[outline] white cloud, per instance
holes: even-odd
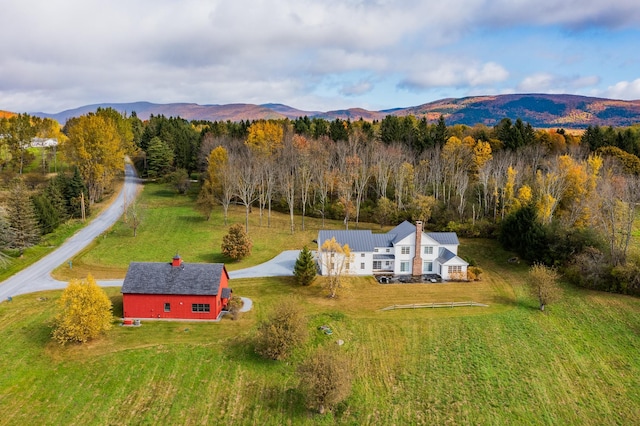
[[[369,81],[361,81],[356,83],[348,85],[343,86],[343,87],[340,91],[340,93],[346,96],[356,96],[364,94],[370,92],[373,88],[373,83]]]
[[[435,60],[429,61],[423,58],[422,64],[413,64],[414,69],[410,70],[408,76],[400,83],[400,87],[418,90],[442,86],[450,86],[454,87],[469,86],[471,87],[480,86],[501,82],[508,78],[509,73],[505,68],[498,64],[493,62],[489,62],[482,64],[475,64],[464,61],[456,61],[451,58],[439,58]]]
[[[364,100],[393,108],[393,94],[379,87],[393,87],[399,79],[398,87],[425,94],[425,89],[436,88],[439,93],[451,93],[457,89],[497,93],[517,87],[549,91],[595,88],[600,82],[585,62],[599,51],[555,46],[549,34],[549,63],[535,62],[539,72],[518,69],[526,64],[512,63],[500,45],[483,46],[483,35],[512,28],[514,37],[523,25],[535,40],[536,31],[547,31],[549,26],[573,29],[595,25],[607,34],[607,28],[635,28],[640,20],[640,2],[629,0],[569,0],[560,3],[555,0],[450,0],[446,2],[411,0],[205,0],[110,0],[61,0],[57,1],[25,0],[4,2],[0,20],[0,38],[10,41],[0,44],[0,107],[21,110],[50,110],[106,101],[148,100],[155,102],[185,101],[203,103],[249,102],[254,100],[290,103],[300,99],[319,104],[318,91],[331,86],[326,103]],[[566,72],[580,77],[560,78],[554,64],[576,51],[581,53]],[[620,53],[612,42],[599,49],[614,58],[630,58],[628,50]],[[621,68],[638,70],[638,63],[631,54],[630,64]],[[636,76],[620,75],[614,81],[633,80]],[[526,73],[531,74],[518,84],[512,80]],[[625,90],[634,93],[634,81]],[[524,52],[528,47],[526,41],[520,45]]]
[[[600,83],[600,78],[597,76],[563,76],[542,72],[525,77],[516,88],[516,91],[526,93],[572,93],[578,90],[592,87]]]
[[[630,81],[623,81],[619,82],[612,86],[608,87],[604,94],[607,97],[615,99],[632,100],[640,100],[640,78]]]

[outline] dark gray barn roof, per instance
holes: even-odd
[[[184,263],[180,266],[173,267],[171,263],[153,262],[148,263],[138,262],[131,262],[122,287],[122,294],[165,294],[188,295],[217,295],[220,287],[220,278],[225,271],[224,264],[212,264]]]

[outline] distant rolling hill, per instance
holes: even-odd
[[[611,126],[628,126],[640,123],[640,100],[626,101],[571,95],[535,94],[509,94],[511,95],[478,96],[455,99],[444,99],[417,106],[379,111],[370,111],[359,108],[323,112],[319,111],[305,111],[281,104],[266,104],[260,105],[246,104],[206,105],[189,103],[156,104],[147,102],[94,104],[53,114],[41,113],[33,113],[33,115],[52,118],[64,124],[69,118],[95,111],[99,107],[110,107],[129,114],[134,111],[141,119],[146,120],[151,115],[177,116],[190,120],[231,121],[286,118],[293,119],[304,116],[328,119],[379,120],[388,115],[402,116],[413,115],[420,118],[425,117],[432,122],[438,119],[440,115],[444,116],[448,125],[458,124],[473,125],[479,123],[492,126],[504,118],[516,119],[520,118],[536,127],[545,127],[584,128],[590,125]]]

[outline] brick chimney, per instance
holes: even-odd
[[[172,267],[180,267],[182,264],[182,260],[179,254],[177,254],[173,257],[172,262]]]
[[[422,269],[421,246],[421,239],[423,228],[422,221],[416,221],[415,251],[415,255],[414,256],[412,266],[412,276],[418,276],[422,275]]]

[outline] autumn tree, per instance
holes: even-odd
[[[559,275],[555,268],[546,266],[540,263],[534,263],[529,270],[529,286],[531,294],[538,300],[539,304],[540,310],[544,311],[546,305],[555,301],[560,297],[561,290],[558,284]]]
[[[124,171],[124,156],[126,152],[126,147],[122,139],[117,126],[113,121],[100,115],[91,114],[71,119],[67,124],[68,140],[61,146],[68,161],[77,166],[88,189],[90,204],[98,201],[117,173]]]
[[[431,217],[433,209],[437,206],[437,200],[432,196],[417,194],[413,199],[410,205],[410,207],[412,214],[412,218],[415,222],[419,220],[426,223]]]
[[[397,205],[386,197],[382,197],[377,200],[376,208],[374,212],[375,217],[381,228],[386,225],[392,222],[397,212]]]
[[[288,132],[283,147],[279,153],[277,165],[277,174],[280,191],[284,198],[289,209],[290,223],[290,231],[292,235],[295,231],[294,212],[296,197],[297,167],[298,153],[292,137]]]
[[[301,205],[302,220],[301,225],[302,230],[305,231],[305,224],[306,208],[309,203],[312,185],[314,182],[314,167],[318,167],[316,163],[316,159],[312,157],[312,149],[309,141],[304,137],[296,135],[293,142],[298,152],[297,174]]]
[[[59,344],[74,343],[85,343],[96,338],[111,328],[113,319],[112,312],[112,303],[103,289],[99,287],[92,276],[88,275],[86,279],[80,280],[72,280],[62,294],[58,302],[59,311],[55,318],[55,323],[53,331],[53,337]]]
[[[264,321],[259,324],[255,340],[255,352],[266,358],[274,360],[281,360],[288,357],[297,346],[301,345],[306,341],[308,336],[306,319],[301,308],[296,300],[288,299],[279,303]]]
[[[191,186],[191,182],[187,170],[182,168],[180,168],[164,176],[162,181],[171,184],[176,190],[180,194],[186,194]]]
[[[40,235],[40,231],[37,223],[37,219],[33,204],[28,193],[27,189],[21,180],[17,179],[12,184],[6,204],[7,215],[12,239],[9,245],[13,248],[18,249],[21,257],[26,248],[33,246],[39,241]]]
[[[257,160],[254,154],[249,150],[244,150],[235,157],[234,167],[232,169],[232,175],[234,190],[234,194],[240,201],[245,208],[245,232],[249,232],[249,215],[252,204],[257,200],[258,188],[260,177],[256,165]]]
[[[253,245],[251,240],[243,228],[241,224],[234,224],[229,229],[228,234],[223,237],[222,246],[221,244],[222,253],[232,259],[237,261],[249,255]]]
[[[249,128],[246,143],[251,149],[264,155],[271,155],[281,147],[283,143],[284,130],[281,124],[271,120],[261,120],[253,123]]]
[[[200,210],[204,213],[207,220],[209,220],[214,207],[218,202],[223,208],[225,226],[227,223],[228,211],[233,195],[233,184],[230,169],[228,152],[224,147],[218,146],[212,150],[208,157],[207,171],[204,174],[204,179],[198,199],[197,204]]]
[[[298,374],[300,378],[299,389],[304,396],[308,407],[323,414],[328,410],[330,411],[338,404],[344,401],[350,395],[352,383],[352,375],[349,360],[347,356],[339,352],[337,348],[327,348],[319,349],[306,358],[298,368]]]
[[[305,246],[304,246],[297,259],[294,266],[294,275],[298,284],[304,286],[309,286],[316,276],[317,272],[317,265],[310,250]]]
[[[326,285],[329,292],[329,298],[335,298],[337,291],[341,286],[342,276],[350,272],[350,266],[353,256],[347,243],[343,246],[338,243],[334,237],[324,242],[321,247],[319,255],[323,274],[327,275]]]
[[[143,216],[142,209],[136,201],[134,201],[128,205],[126,211],[125,215],[127,220],[126,221],[129,226],[133,232],[133,237],[137,237],[137,231],[143,220]]]
[[[28,148],[32,140],[36,135],[37,131],[37,127],[33,122],[40,120],[36,117],[32,117],[26,114],[18,114],[9,118],[2,118],[3,123],[2,127],[3,133],[3,139],[5,139],[11,155],[11,161],[20,174],[22,174],[25,161],[25,156]]]

